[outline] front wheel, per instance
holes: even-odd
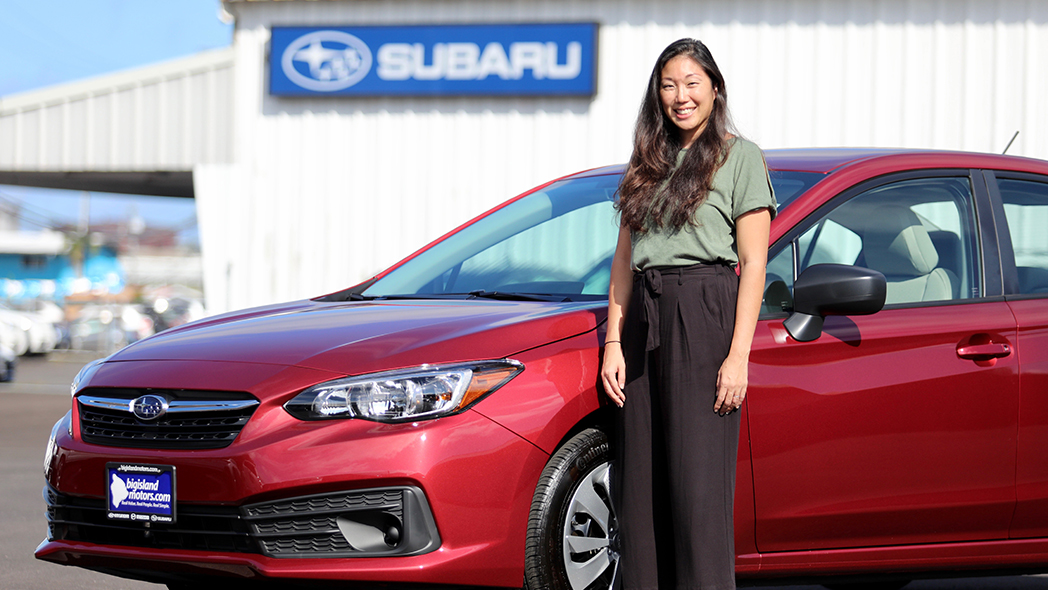
[[[617,524],[611,500],[609,470],[610,451],[606,434],[599,429],[589,428],[575,435],[554,454],[543,471],[534,495],[529,518],[526,547],[525,580],[529,590],[604,590],[611,587],[617,574],[618,556],[616,545]]]

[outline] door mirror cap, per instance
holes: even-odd
[[[836,264],[816,264],[805,269],[796,280],[794,287],[794,310],[783,324],[791,337],[800,342],[814,341],[821,335],[824,318],[831,315],[869,315],[882,310],[886,296],[886,281],[884,275],[877,271],[857,266]]]

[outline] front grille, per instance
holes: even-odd
[[[105,499],[80,498],[62,494],[48,485],[44,490],[50,539],[122,546],[265,554],[278,558],[366,557],[422,554],[438,548],[440,541],[432,515],[421,489],[409,486],[314,495],[237,507],[211,506],[177,503],[177,523],[144,525],[107,519]]]
[[[232,443],[258,406],[258,401],[246,393],[169,390],[95,389],[86,391],[78,396],[81,434],[85,442],[118,447],[167,449],[222,449]],[[167,401],[166,413],[153,420],[140,419],[131,409],[132,401],[144,395],[157,396]]]

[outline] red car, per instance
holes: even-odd
[[[45,466],[48,537],[35,551],[38,559],[181,587],[211,578],[292,583],[326,581],[545,588],[607,588],[616,574],[615,515],[608,494],[608,425],[613,408],[597,386],[609,270],[617,229],[613,204],[621,168],[603,168],[564,178],[533,190],[470,222],[360,286],[316,299],[232,313],[163,332],[85,367],[72,385],[72,409],[52,430]],[[766,153],[780,208],[772,227],[766,298],[751,354],[750,393],[743,412],[735,518],[739,582],[805,579],[844,584],[874,578],[900,586],[913,576],[1048,569],[1048,161],[978,154],[895,150],[785,150]]]

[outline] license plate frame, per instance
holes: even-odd
[[[177,521],[176,498],[176,466],[117,462],[108,462],[105,468],[106,494],[106,511],[108,519],[132,523],[156,524],[171,524]]]

